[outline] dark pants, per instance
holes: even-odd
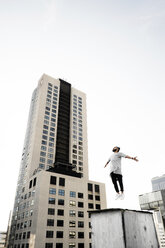
[[[120,189],[123,193],[124,189],[123,186],[122,175],[118,174],[116,174],[113,172],[109,175],[111,175],[112,181],[114,185],[114,187],[117,193],[119,193],[119,189],[118,187],[117,180],[119,183]]]

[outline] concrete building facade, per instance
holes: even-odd
[[[152,191],[164,190],[165,188],[165,175],[161,175],[163,176],[157,177],[152,178],[151,183],[152,181]]]
[[[165,248],[165,190],[158,190],[160,191],[156,191],[149,193],[144,194],[139,196],[139,200],[140,206],[142,210],[149,210],[153,212],[154,219],[157,233],[159,242],[161,248]]]
[[[8,248],[70,248],[74,247],[79,248],[83,247],[87,248],[91,247],[91,234],[90,217],[87,211],[106,208],[105,185],[101,183],[90,181],[88,177],[88,153],[87,130],[86,95],[82,92],[74,88],[68,83],[60,79],[56,79],[44,74],[39,81],[38,86],[33,92],[30,109],[26,135],[23,150],[14,206],[9,237]]]
[[[92,247],[97,248],[148,248],[150,247],[155,248],[159,248],[156,232],[155,228],[152,214],[148,212],[131,210],[125,209],[119,209],[109,209],[93,211],[91,212],[92,234]]]
[[[6,236],[7,236],[6,232],[4,232],[0,231],[0,248],[5,248],[6,246]]]

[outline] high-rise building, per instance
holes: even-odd
[[[144,194],[139,196],[139,200],[140,206],[142,210],[149,210],[153,212],[153,215],[156,229],[160,247],[163,248],[165,248],[165,177],[164,175],[160,177],[156,177],[152,178],[151,183],[152,181],[152,192]]]
[[[88,154],[87,131],[86,95],[82,92],[74,88],[68,83],[60,79],[56,79],[44,74],[39,81],[38,86],[33,92],[25,140],[24,144],[16,194],[12,218],[9,239],[7,248],[87,248],[91,247],[91,235],[90,216],[87,210],[102,209],[106,207],[105,185],[102,183],[90,181],[88,177]]]
[[[157,177],[152,178],[151,183],[152,181],[152,191],[164,190],[165,188],[165,175],[161,175],[163,176]]]

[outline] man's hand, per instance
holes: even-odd
[[[131,157],[127,155],[125,158],[131,159],[136,161],[136,162],[140,161],[136,158],[138,157]]]
[[[133,160],[135,160],[136,162],[140,161],[136,158],[138,157],[134,157]]]

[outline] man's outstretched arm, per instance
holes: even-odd
[[[127,155],[126,156],[125,158],[131,159],[136,161],[136,162],[140,161],[136,158],[138,157],[131,157]]]
[[[110,161],[111,160],[108,160],[104,167],[105,168],[108,164]]]

